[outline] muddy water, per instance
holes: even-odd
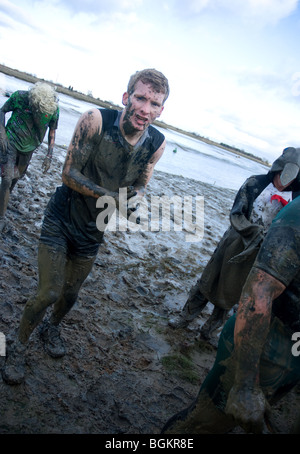
[[[107,232],[93,269],[83,286],[76,305],[63,321],[62,332],[69,352],[64,358],[53,360],[44,352],[37,329],[32,335],[26,355],[26,378],[24,384],[14,387],[6,385],[0,377],[0,433],[30,433],[145,434],[158,433],[170,416],[189,405],[194,399],[202,382],[214,362],[215,346],[198,339],[199,326],[204,323],[210,311],[210,307],[186,330],[175,331],[168,327],[168,318],[183,306],[189,289],[199,275],[228,225],[228,214],[235,191],[218,189],[206,184],[156,171],[147,195],[189,195],[199,194],[204,196],[204,238],[199,242],[187,243],[185,231]],[[51,171],[45,176],[40,172],[45,148],[34,156],[27,176],[19,183],[12,194],[7,214],[8,220],[0,245],[1,282],[0,287],[0,331],[9,338],[18,325],[26,300],[37,287],[37,244],[44,209],[51,193],[60,182],[61,161],[56,153]],[[276,408],[280,431],[284,433],[290,429],[295,413],[295,406],[299,404],[299,394],[294,393]]]

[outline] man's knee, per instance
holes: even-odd
[[[2,191],[6,191],[10,189],[13,179],[13,175],[9,172],[5,172],[2,174],[1,183],[1,189]]]
[[[56,289],[48,289],[46,290],[40,290],[35,297],[29,299],[26,304],[26,309],[30,311],[32,310],[35,311],[40,311],[45,309],[49,306],[53,305],[58,300],[60,296],[60,292]]]

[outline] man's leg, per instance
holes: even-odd
[[[15,186],[19,179],[23,178],[25,175],[30,162],[33,154],[33,152],[31,152],[23,155],[22,154],[18,154],[17,159],[17,166],[14,170],[14,176],[11,183],[10,188],[10,192],[11,194]]]
[[[235,423],[232,417],[225,414],[224,410],[226,403],[226,396],[230,388],[230,381],[224,382],[222,378],[226,369],[223,362],[229,359],[233,350],[233,341],[235,317],[231,317],[226,324],[221,334],[216,359],[213,367],[202,384],[198,395],[194,402],[186,409],[171,417],[164,427],[162,433],[179,434],[219,434],[228,432],[235,427]]]
[[[234,360],[232,355],[234,347],[234,328],[236,315],[232,315],[226,323],[221,334],[216,359],[213,367],[202,384],[197,398],[191,406],[175,415],[166,423],[162,433],[184,434],[225,433],[232,429],[236,424],[232,417],[225,413],[228,394],[234,382],[235,368]],[[260,385],[269,403],[274,404],[296,386],[300,379],[300,364],[298,358],[292,355],[292,343],[290,333],[275,316],[270,326],[270,330],[260,359]],[[271,415],[269,413],[266,417],[266,429],[272,433],[278,431]]]
[[[14,174],[14,168],[16,160],[16,151],[9,147],[8,146],[7,157],[7,163],[3,165],[1,171],[2,171],[1,175],[0,196],[0,233],[4,229],[5,223],[5,215],[7,208],[9,200],[10,194],[10,189],[12,182]]]
[[[200,279],[197,282],[190,290],[188,298],[181,312],[178,316],[171,318],[168,323],[172,328],[184,328],[188,326],[203,310],[209,301],[201,293],[199,288],[200,284]]]
[[[64,283],[64,273],[66,260],[64,251],[41,243],[40,242],[38,256],[39,279],[38,291],[36,295],[28,300],[25,306],[21,320],[17,338],[12,344],[8,346],[5,366],[2,372],[3,378],[8,384],[17,384],[23,381],[25,370],[25,359],[24,355],[29,338],[32,332],[42,319],[48,306],[55,303],[59,297]]]
[[[40,243],[39,247],[38,256],[39,280],[38,291],[36,295],[28,300],[25,306],[20,325],[19,332],[19,340],[26,345],[32,332],[44,317],[47,307],[54,304],[59,299],[62,287],[63,288],[65,276],[66,254],[63,250]]]
[[[215,305],[212,313],[203,325],[200,330],[201,336],[205,339],[207,340],[211,338],[212,333],[219,328],[225,323],[229,310],[223,309],[216,306]]]
[[[71,259],[67,259],[64,284],[60,298],[56,301],[51,318],[52,324],[58,325],[66,314],[67,314],[76,302],[81,286],[89,274],[92,268],[96,258],[96,256],[90,257],[84,257],[76,256]]]
[[[90,272],[96,257],[85,257],[75,256],[77,257],[68,258],[66,263],[64,284],[60,295],[54,305],[52,314],[49,320],[44,322],[41,333],[45,349],[51,357],[62,357],[65,353],[65,348],[63,340],[60,336],[60,331],[59,324],[66,314],[71,310],[77,299],[80,288]]]

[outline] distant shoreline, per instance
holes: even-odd
[[[8,67],[4,65],[0,64],[0,72],[6,75],[31,83],[35,83],[39,81],[44,81],[56,87],[56,91],[71,97],[98,105],[104,108],[113,108],[119,110],[123,108],[107,101],[103,101],[90,95],[86,95],[71,88],[67,88],[58,83],[39,78],[30,74],[14,69]],[[155,125],[162,128],[172,130],[200,141],[226,150],[236,155],[245,157],[246,158],[262,164],[269,167],[269,163],[256,156],[234,147],[223,143],[219,143],[194,133],[189,132],[173,126],[161,121],[155,121]]]

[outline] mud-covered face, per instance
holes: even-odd
[[[166,94],[154,91],[151,85],[138,81],[133,92],[130,96],[126,91],[123,96],[123,103],[125,106],[125,113],[123,123],[123,128],[126,134],[132,134],[136,132],[143,131],[159,117],[163,110],[163,103],[165,95]]]

